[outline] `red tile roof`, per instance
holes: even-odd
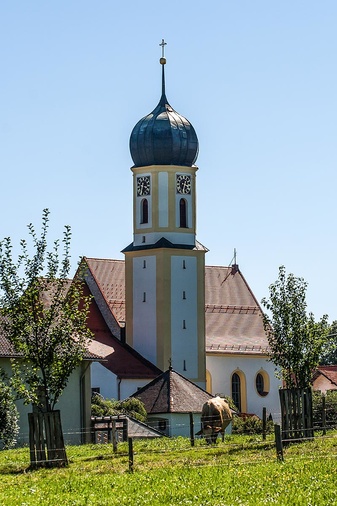
[[[109,332],[96,331],[95,334],[95,339],[92,340],[89,345],[89,349],[91,352],[103,357],[102,365],[112,372],[120,378],[152,379],[159,375],[162,371],[148,361],[129,346],[126,344],[122,343]]]
[[[319,366],[314,374],[313,380],[314,379],[316,379],[320,374],[326,377],[329,381],[337,386],[337,365],[328,365],[326,366]]]
[[[249,286],[237,266],[228,267],[216,266],[205,266],[205,305],[206,327],[206,351],[210,353],[220,352],[235,353],[265,354],[268,344],[263,325],[261,309]],[[111,310],[121,325],[125,323],[125,265],[123,260],[113,260],[86,258],[87,264]]]
[[[84,257],[84,260],[87,264],[94,279],[111,311],[120,325],[123,325],[125,321],[125,271],[124,260],[97,259]]]
[[[262,312],[258,302],[242,274],[237,266],[228,267],[216,266],[210,266],[205,269],[206,273],[205,282],[206,341],[206,351],[211,353],[219,351],[233,353],[265,353],[268,346],[267,338],[263,327]]]

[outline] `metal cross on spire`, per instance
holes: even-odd
[[[163,38],[162,41],[159,45],[162,47],[162,58],[166,57],[165,56],[164,51],[165,53],[165,45],[167,45],[167,44],[164,40]]]

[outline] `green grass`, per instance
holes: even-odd
[[[196,448],[191,448],[188,440],[181,438],[150,441],[134,441],[134,473],[127,472],[129,468],[126,442],[119,445],[117,455],[113,454],[111,445],[90,445],[67,448],[69,467],[61,469],[42,469],[35,471],[27,471],[29,463],[29,449],[8,450],[0,452],[0,506],[13,505],[17,506],[46,505],[66,506],[71,505],[140,505],[203,505],[223,506],[228,505],[337,505],[337,488],[335,482],[337,467],[337,433],[330,433],[328,438],[316,437],[314,441],[289,446],[285,451],[285,459],[283,463],[277,461],[275,448],[271,438],[263,443],[260,437],[240,436],[228,436],[225,443],[219,442],[215,448],[206,446],[202,441],[196,441]]]

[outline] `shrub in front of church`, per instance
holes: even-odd
[[[244,416],[246,417],[238,416],[234,416],[232,424],[232,434],[247,434],[251,435],[256,434],[262,434],[263,430],[263,423],[261,419],[254,415],[252,416]],[[274,430],[274,425],[272,420],[267,420],[267,433],[272,433]]]
[[[147,417],[147,413],[145,409],[144,405],[139,399],[130,398],[120,401],[113,399],[106,399],[99,394],[94,393],[92,397],[91,412],[92,416],[98,417],[105,416],[128,415],[142,422],[146,421]]]

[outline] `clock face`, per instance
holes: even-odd
[[[151,195],[150,194],[150,176],[141,176],[137,178],[137,196]]]
[[[179,175],[179,173],[176,177],[176,183],[177,193],[182,194],[190,194],[191,192],[191,176],[187,175]]]

